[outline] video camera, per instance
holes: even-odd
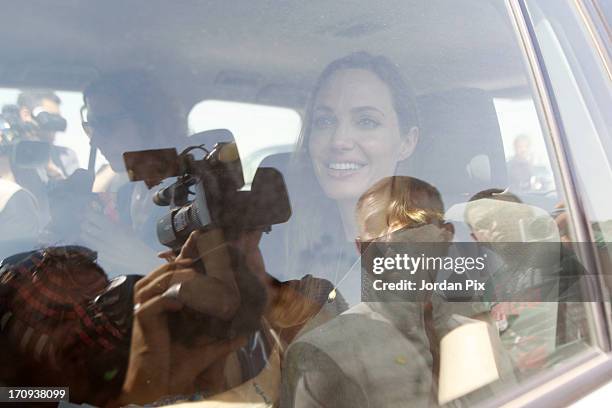
[[[241,163],[236,144],[230,141],[217,143],[210,151],[203,145],[188,147],[179,154],[175,149],[162,149],[123,153],[130,181],[144,181],[150,189],[170,177],[178,177],[174,183],[157,191],[153,200],[157,205],[174,207],[157,221],[157,235],[160,242],[178,253],[192,231],[205,231],[221,230],[226,240],[230,241],[238,237],[240,232],[254,230],[269,230],[272,225],[285,222],[290,218],[291,212],[287,190],[281,173],[272,168],[258,168],[249,189],[244,180]],[[230,322],[208,316],[188,307],[174,314],[169,321],[171,333],[178,341],[187,342],[203,333],[217,338],[229,338],[243,334],[251,334],[258,329],[266,303],[266,290],[259,278],[251,272],[243,254],[227,245],[225,255],[229,261],[227,273],[233,273],[240,296],[240,306]],[[193,139],[210,139],[214,136],[234,137],[226,130],[213,130],[192,136]],[[196,159],[193,153],[199,150],[205,153],[203,159]],[[198,267],[206,274],[207,264],[205,260]]]
[[[51,147],[49,143],[33,140],[28,125],[20,119],[17,105],[5,105],[2,109],[0,116],[0,154],[7,154],[11,159],[11,163],[19,168],[35,169],[46,166],[49,160]]]
[[[16,104],[3,105],[1,115],[3,120],[0,120],[4,131],[6,125],[14,136],[23,139],[36,139],[35,135],[37,131],[52,132],[62,132],[66,131],[67,125],[67,121],[60,114],[47,112],[41,107],[34,108],[32,112],[32,117],[33,121],[26,122],[21,119],[19,112],[20,109]]]
[[[159,190],[154,197],[155,205],[176,207],[157,221],[157,233],[160,243],[178,252],[192,231],[214,228],[221,228],[229,240],[242,230],[268,229],[272,225],[286,222],[292,216],[287,190],[281,173],[272,168],[259,168],[248,191],[244,181],[241,163],[235,142],[222,142],[216,144],[210,152],[203,146],[191,146],[178,155],[176,149],[162,149],[123,153],[130,181],[144,181],[150,189],[168,177],[177,177],[177,181],[171,185]],[[203,159],[196,160],[192,153],[196,150],[201,150],[206,153]],[[228,131],[212,130],[191,137],[209,136],[214,132],[224,132],[232,134]]]

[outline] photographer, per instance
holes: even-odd
[[[91,83],[84,91],[83,127],[91,139],[92,145],[97,147],[108,161],[115,178],[119,178],[125,171],[122,154],[127,151],[182,146],[186,144],[186,119],[181,107],[173,101],[154,79],[145,72],[137,71],[126,71],[106,74]],[[79,224],[78,243],[98,250],[100,261],[111,275],[119,273],[139,273],[143,270],[151,270],[160,265],[155,254],[162,248],[157,241],[155,233],[155,223],[162,213],[156,210],[152,202],[153,191],[149,191],[144,183],[127,183],[109,195],[116,197],[111,202],[107,202],[102,210],[90,207],[86,209]],[[115,222],[110,222],[105,213],[115,214]]]
[[[19,117],[23,127],[24,131],[28,133],[32,140],[37,140],[51,144],[50,159],[47,169],[47,176],[51,179],[60,179],[65,178],[74,172],[79,166],[78,159],[75,152],[71,149],[63,146],[54,145],[57,132],[65,132],[67,124],[66,119],[62,117],[60,109],[61,100],[54,91],[46,90],[29,90],[21,93],[18,97],[17,102],[17,106],[19,110]]]
[[[10,127],[8,123],[0,131],[0,229],[3,233],[0,239],[0,258],[31,248],[36,241],[41,225],[38,202],[32,193],[18,184],[13,169],[12,152],[15,144],[10,135]]]
[[[50,184],[64,179],[78,167],[78,160],[75,152],[68,148],[54,145],[55,133],[65,131],[67,123],[60,113],[59,106],[61,102],[56,94],[48,90],[32,90],[23,92],[18,96],[17,105],[10,104],[2,107],[2,140],[4,161],[2,172],[6,173],[3,177],[17,184],[20,188],[21,204],[17,205],[14,201],[8,210],[20,214],[18,218],[23,220],[30,245],[2,245],[2,255],[8,255],[24,249],[31,249],[36,241],[35,237],[50,220],[50,210],[47,192]],[[3,196],[9,195],[14,188],[9,189],[5,182]],[[37,223],[35,234],[28,226],[33,225],[29,217]],[[25,190],[31,197],[23,198]],[[17,240],[23,234],[17,231]],[[36,204],[36,210],[32,206],[32,199]]]
[[[170,261],[136,283],[134,296],[135,308],[131,349],[126,377],[121,395],[111,406],[119,406],[130,403],[143,404],[152,403],[163,404],[181,401],[205,400],[212,402],[243,403],[271,403],[278,400],[280,389],[280,360],[285,349],[297,332],[318,313],[318,319],[334,317],[322,309],[326,302],[311,297],[314,287],[320,287],[320,293],[327,294],[330,288],[327,281],[309,277],[296,281],[279,283],[267,274],[259,247],[262,230],[250,230],[223,244],[211,242],[210,237],[199,231],[191,233],[176,259],[171,251],[160,254]],[[185,336],[178,335],[171,319],[195,309],[204,316],[217,318],[223,321],[242,321],[243,326],[245,320],[260,321],[261,330],[237,329],[237,335],[222,338],[204,334]],[[259,335],[268,338],[270,348],[265,359],[265,365],[254,377],[237,374],[236,357],[251,349],[252,338]],[[210,265],[210,257],[223,248],[228,249],[233,259],[241,259],[230,267],[210,268],[203,274],[198,259],[202,258],[205,264]],[[237,268],[244,268],[256,281],[250,281],[232,271]],[[197,246],[202,244],[215,247],[201,256]],[[266,300],[264,309],[257,307],[262,298]],[[248,281],[248,289],[241,281]],[[260,310],[251,314],[249,309]],[[308,287],[308,297],[303,291]]]
[[[208,270],[206,275],[200,272],[196,259],[198,255],[197,242],[203,235],[196,231],[189,238],[176,259],[158,268],[136,284],[134,298],[135,305],[133,333],[127,375],[118,405],[130,403],[146,403],[172,396],[177,399],[187,399],[189,395],[200,392],[211,396],[226,389],[225,376],[225,357],[245,344],[246,337],[236,337],[229,340],[217,339],[205,334],[189,339],[181,338],[171,332],[169,320],[173,314],[189,308],[203,314],[228,321],[233,318],[241,301],[233,275],[227,271]],[[252,251],[248,244],[251,234],[245,234],[230,245],[248,257],[243,251]]]
[[[117,292],[111,293],[111,300],[104,293],[112,290],[105,273],[95,262],[96,254],[86,248],[74,246],[61,247],[51,247],[14,255],[4,260],[0,266],[0,347],[3,351],[0,360],[0,383],[6,386],[26,386],[69,387],[70,400],[74,402],[103,405],[118,395],[125,373],[130,330],[130,323],[117,324],[117,320],[129,323],[132,319],[114,319],[126,309],[120,305],[118,309],[111,303],[117,303]],[[124,296],[124,304],[132,305],[129,296]],[[111,302],[98,302],[100,298],[108,298]]]
[[[332,288],[330,283],[310,277],[281,284],[266,274],[258,246],[263,228],[244,226],[255,220],[261,226],[287,221],[261,221],[273,215],[277,197],[278,180],[263,171],[260,185],[255,178],[251,192],[263,188],[255,197],[255,206],[251,207],[225,183],[239,173],[226,172],[235,159],[217,166],[223,159],[219,156],[217,164],[207,161],[213,171],[196,174],[207,179],[204,184],[211,197],[205,197],[212,215],[218,211],[224,213],[222,222],[230,220],[234,231],[212,245],[209,238],[203,239],[209,248],[227,248],[230,260],[217,268],[206,267],[206,274],[198,273],[198,266],[182,260],[203,257],[206,264],[207,249],[194,252],[194,235],[185,243],[177,260],[160,267],[137,284],[135,297],[136,311],[128,371],[119,403],[147,403],[169,396],[180,399],[201,398],[226,390],[239,393],[235,387],[261,373],[279,373],[280,363],[271,357],[292,340],[297,333],[324,305]],[[85,108],[82,125],[116,172],[123,169],[125,152],[185,145],[188,140],[180,130],[185,118],[147,75],[137,72],[105,75],[84,90]],[[141,181],[127,185],[119,189],[117,202],[122,221],[130,223],[130,229],[110,223],[94,212],[88,211],[81,225],[81,240],[99,252],[101,261],[111,263],[124,270],[146,270],[153,258],[151,254],[157,244],[153,226],[167,211],[153,209],[152,196],[159,188],[149,191]],[[141,159],[156,170],[172,166],[162,158],[151,160],[146,153]],[[221,333],[196,330],[208,318],[218,319],[215,327],[221,327]],[[265,400],[274,401],[278,392],[278,374],[276,381],[271,381]],[[253,384],[248,384],[250,398],[262,398]],[[193,216],[187,204],[180,204],[183,215]],[[145,172],[140,179],[148,183],[149,173]],[[164,257],[172,259],[172,253],[164,253]],[[246,341],[250,342],[248,347],[239,347]],[[186,325],[176,324],[185,320]]]
[[[218,264],[221,268],[208,268],[205,275],[201,269],[203,264],[211,266],[220,249],[230,249],[254,274],[258,267],[256,250],[261,232],[246,232],[232,242],[220,244],[205,233],[193,233],[184,245],[179,257],[144,277],[124,276],[109,282],[104,271],[96,262],[96,253],[82,246],[53,247],[16,255],[4,261],[0,268],[0,343],[7,352],[2,354],[0,380],[3,385],[52,386],[70,387],[71,402],[110,406],[152,402],[164,397],[184,398],[194,393],[212,395],[235,385],[227,377],[227,356],[245,343],[246,336],[216,337],[202,333],[183,337],[173,322],[195,310],[199,315],[228,321],[234,319],[241,305],[249,305],[249,295],[246,291],[238,292],[231,265]],[[197,246],[213,244],[213,248],[202,255]]]

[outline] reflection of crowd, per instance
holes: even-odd
[[[516,136],[513,142],[514,155],[507,162],[509,185],[514,191],[535,192],[547,193],[553,188],[551,177],[550,170],[536,163],[530,137],[524,133]]]
[[[0,136],[0,227],[4,232],[2,254],[7,255],[32,246],[44,224],[49,220],[49,211],[46,193],[47,186],[55,181],[63,179],[72,174],[78,166],[76,155],[71,149],[54,144],[56,133],[66,130],[66,121],[61,115],[60,108],[61,100],[54,92],[43,90],[23,91],[17,98],[16,104],[7,105],[2,108]]]
[[[486,396],[517,380],[522,368],[516,361],[516,350],[508,345],[508,328],[501,328],[511,308],[501,302],[451,302],[433,292],[422,302],[360,302],[361,288],[360,252],[380,242],[437,243],[450,251],[455,227],[446,220],[442,197],[436,187],[403,173],[421,138],[415,96],[394,65],[387,58],[360,52],[330,63],[318,78],[306,110],[305,127],[285,178],[293,198],[293,216],[279,240],[284,253],[263,255],[259,247],[264,227],[227,235],[217,228],[191,234],[178,253],[167,251],[157,256],[154,227],[160,213],[151,205],[152,192],[142,183],[122,183],[122,154],[127,151],[188,145],[183,113],[155,81],[142,72],[122,72],[104,76],[85,88],[83,126],[111,166],[103,170],[105,195],[89,196],[94,180],[89,180],[85,207],[75,209],[74,227],[68,238],[58,237],[59,242],[83,246],[53,247],[7,259],[0,271],[1,349],[10,351],[1,367],[16,366],[11,373],[2,372],[0,383],[10,385],[70,386],[71,400],[107,406],[201,400],[202,407],[217,401],[302,407],[433,406],[446,394],[470,402],[474,391]],[[477,242],[519,240],[512,220],[533,218],[528,205],[498,189],[476,195],[466,209],[466,222]],[[439,347],[444,337],[467,324],[482,327],[477,342],[491,353],[462,349],[462,342],[445,343],[445,350],[466,350],[463,359],[483,368],[489,355],[494,361],[492,372],[478,378],[460,370],[458,360]],[[71,176],[62,154],[51,155],[44,167],[48,178],[75,180],[82,172]],[[459,373],[462,385],[451,391],[440,389],[438,381],[443,372]],[[283,258],[283,272],[266,270],[267,256]],[[548,337],[541,368],[554,350]],[[109,281],[107,275],[127,275]]]

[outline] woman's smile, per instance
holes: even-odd
[[[322,163],[326,168],[327,175],[333,178],[345,178],[364,173],[368,171],[368,163],[362,160],[338,159],[332,159]]]

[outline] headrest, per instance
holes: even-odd
[[[450,91],[420,96],[418,100],[421,120],[421,134],[417,148],[408,162],[407,174],[421,179],[435,186],[445,196],[449,195],[469,197],[479,191],[492,187],[505,188],[507,181],[504,149],[493,99],[486,91],[470,88],[461,88]]]
[[[234,136],[230,130],[224,129],[214,129],[199,132],[191,135],[187,138],[185,146],[181,146],[181,148],[184,148],[197,145],[205,145],[206,148],[210,150],[214,147],[215,144],[222,142],[231,142],[235,141]]]

